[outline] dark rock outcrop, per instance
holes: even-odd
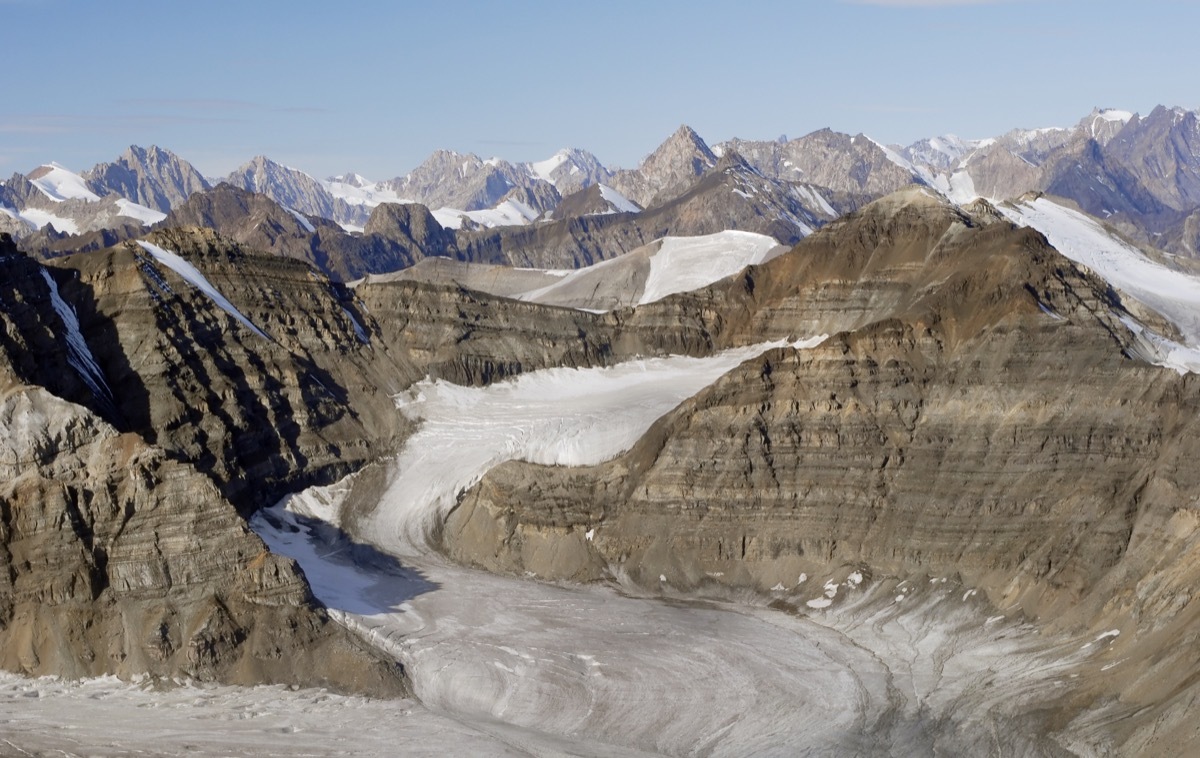
[[[136,362],[165,369],[167,383],[208,381],[207,391],[222,392],[222,377],[194,373],[201,360],[174,364],[168,335],[158,356],[144,350],[163,336],[153,312],[161,305],[165,316],[191,311],[191,323],[166,330],[213,346],[222,342],[222,325],[210,306],[167,290],[171,276],[142,262],[127,273],[156,278],[155,289],[143,288],[144,302],[121,288],[131,281],[98,259],[80,273],[45,268],[19,253],[6,238],[0,241],[0,261],[5,285],[0,291],[0,562],[0,667],[32,675],[93,676],[108,673],[250,684],[276,682],[396,696],[406,691],[400,669],[370,651],[314,603],[303,576],[291,561],[268,553],[223,492],[237,493],[247,502],[284,484],[249,480],[243,470],[222,478],[220,464],[206,465],[205,455],[247,457],[246,437],[210,438],[216,448],[196,457],[193,446],[221,427],[198,423],[188,432],[169,421],[159,430],[140,424],[138,403],[151,401],[144,382],[130,374]],[[246,399],[227,396],[206,409],[229,424],[228,408],[241,408]],[[172,397],[153,396],[155,407],[170,409]],[[126,310],[104,312],[118,301]]]

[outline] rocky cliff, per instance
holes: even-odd
[[[223,493],[227,489],[254,498],[244,478],[239,488],[205,470],[204,460],[189,460],[178,419],[161,433],[139,427],[138,404],[150,399],[130,374],[131,359],[171,364],[170,349],[157,356],[143,352],[159,325],[152,312],[171,296],[168,277],[142,261],[132,275],[157,278],[157,297],[121,315],[116,325],[83,295],[97,284],[67,270],[46,268],[21,255],[5,239],[0,249],[5,285],[0,293],[0,555],[0,667],[28,674],[70,676],[179,677],[240,683],[278,682],[389,695],[406,689],[400,671],[365,648],[314,604],[303,576],[291,561],[268,553]],[[214,314],[193,301],[200,340],[216,341]],[[130,281],[109,268],[99,279],[117,284]],[[172,381],[197,382],[180,364]],[[219,393],[222,383],[211,374],[203,377]]]

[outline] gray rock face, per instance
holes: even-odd
[[[551,210],[558,199],[558,192],[554,187],[528,170],[498,159],[484,160],[473,154],[461,154],[452,151],[438,150],[407,175],[384,183],[386,187],[404,198],[408,198],[434,209],[445,207],[466,211],[480,210],[493,207],[515,189],[527,188],[533,191],[528,197],[538,204],[532,206],[539,212]]]
[[[359,225],[364,224],[370,211],[362,206],[350,205],[340,198],[334,197],[318,180],[299,170],[283,166],[263,156],[258,156],[231,173],[225,181],[240,188],[266,195],[284,207],[341,223]]]
[[[732,140],[721,147],[737,151],[750,164],[767,176],[784,181],[808,183],[840,192],[876,196],[889,193],[917,181],[913,174],[889,159],[883,148],[863,135],[853,136],[823,129],[800,138],[785,142]]]
[[[369,274],[389,272],[411,265],[428,255],[454,255],[454,235],[445,232],[424,206],[383,204],[372,210],[361,235],[349,234],[337,224],[317,216],[298,217],[268,197],[223,183],[210,191],[195,194],[181,207],[173,211],[159,226],[164,229],[197,226],[213,229],[221,235],[255,250],[268,252],[307,262],[339,281],[349,281]]]
[[[1136,116],[1105,144],[1107,150],[1118,163],[1132,174],[1151,196],[1164,205],[1179,211],[1190,211],[1200,207],[1200,117],[1195,111],[1159,106],[1144,118]]]
[[[99,164],[82,175],[92,190],[100,195],[114,194],[165,213],[185,202],[192,194],[210,189],[210,184],[193,165],[172,152],[153,146],[146,148],[131,146],[115,162]]]
[[[131,410],[138,402],[135,385],[126,384],[131,356],[122,351],[113,330],[136,342],[159,329],[152,302],[118,317],[123,326],[115,331],[86,296],[97,284],[39,266],[0,240],[5,285],[0,294],[0,580],[0,667],[32,675],[93,676],[108,673],[243,683],[279,682],[394,695],[406,691],[400,670],[369,652],[313,603],[303,576],[291,561],[269,554],[222,492],[219,472],[201,456],[188,457],[183,432],[132,431]],[[204,425],[197,425],[190,440],[204,439]],[[154,436],[167,443],[167,448],[146,441]],[[144,355],[152,362],[169,356]],[[207,408],[220,414],[220,402]]]
[[[1032,191],[1045,191],[1073,201],[1089,213],[1110,222],[1143,243],[1160,246],[1180,255],[1195,254],[1182,227],[1187,217],[1200,207],[1200,119],[1194,111],[1160,106],[1145,117],[1125,112],[1096,109],[1072,128],[1014,130],[994,140],[984,141],[955,162],[947,160],[947,155],[928,150],[928,139],[905,149],[905,154],[939,186],[949,187],[951,196],[977,195],[1008,200]]]
[[[664,201],[677,195],[717,165],[718,158],[700,136],[690,126],[682,125],[635,169],[618,171],[612,176],[610,184],[626,197],[644,207]]]

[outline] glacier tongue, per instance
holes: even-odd
[[[48,286],[52,305],[65,327],[68,350],[68,361],[92,391],[96,397],[113,401],[113,395],[97,362],[81,332],[77,316],[73,308],[62,298],[56,282],[44,267],[41,273]]]

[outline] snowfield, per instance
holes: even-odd
[[[556,368],[527,373],[512,380],[477,389],[440,381],[422,381],[396,399],[402,413],[421,422],[421,427],[406,444],[395,462],[396,476],[385,493],[368,530],[372,540],[391,553],[407,557],[426,553],[426,537],[454,503],[458,493],[476,483],[489,469],[505,461],[518,459],[550,465],[580,466],[601,463],[629,449],[658,418],[742,362],[788,343],[777,342],[730,350],[708,358],[672,357],[634,360],[607,368],[580,369]],[[820,337],[797,345],[810,348],[824,339]]]
[[[1200,278],[1168,267],[1152,260],[1135,247],[1107,231],[1091,217],[1042,197],[1035,200],[1001,204],[996,207],[1017,225],[1033,227],[1043,234],[1060,253],[1096,273],[1118,290],[1164,316],[1178,328],[1186,344],[1182,345],[1152,332],[1141,325],[1131,325],[1131,329],[1157,348],[1151,357],[1156,363],[1182,371],[1200,372],[1200,299]]]
[[[651,303],[671,295],[701,288],[739,272],[748,265],[758,265],[788,250],[770,236],[740,231],[725,231],[700,237],[666,237],[657,253],[650,258],[650,273],[639,304]]]
[[[770,236],[749,232],[730,230],[708,235],[689,237],[664,237],[657,249],[649,254],[649,271],[640,294],[631,292],[637,298],[631,304],[639,305],[655,302],[670,295],[702,288],[737,273],[747,266],[761,264],[788,251]],[[638,259],[627,254],[582,268],[571,270],[546,270],[560,278],[552,284],[516,295],[519,300],[554,303],[556,295],[577,289],[580,282],[590,279],[601,269],[638,265]]]
[[[70,171],[57,163],[51,163],[42,166],[32,172],[30,182],[49,198],[57,202],[72,199],[83,199],[87,201],[99,201],[99,197],[87,187],[85,180],[80,175]]]
[[[135,219],[145,226],[149,226],[162,221],[168,215],[162,212],[122,198],[116,201],[119,215]]]
[[[501,226],[526,225],[538,217],[539,213],[526,204],[510,199],[499,203],[495,208],[472,211],[463,211],[451,208],[441,208],[431,212],[440,225],[447,229],[461,229],[464,224],[464,219],[472,221],[484,227],[491,228]]]

